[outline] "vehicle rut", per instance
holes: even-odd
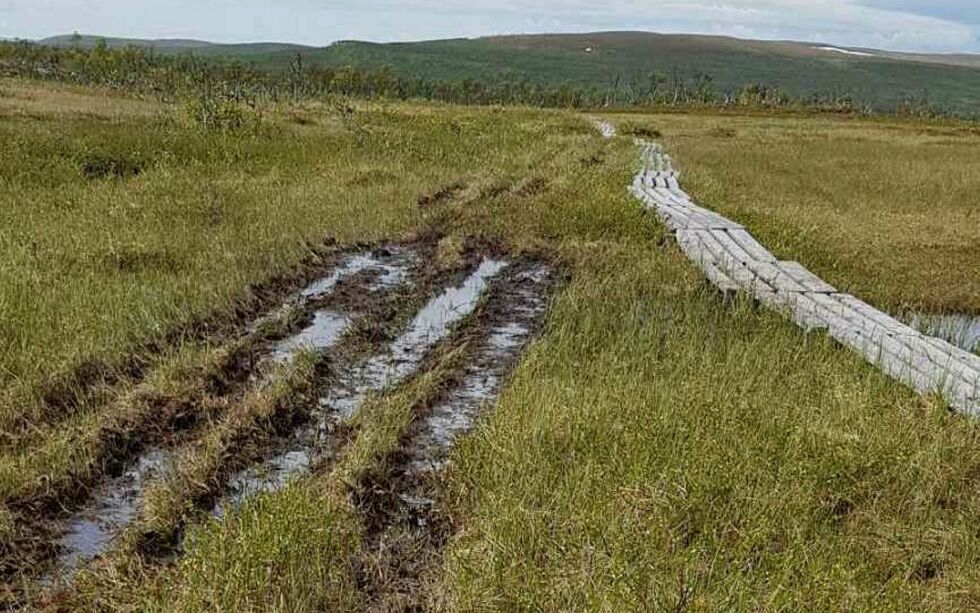
[[[369,275],[356,293],[366,296],[380,295],[406,282],[417,255],[414,251],[402,249],[384,249],[383,254],[363,253],[349,254],[327,275],[317,279],[277,309],[248,325],[245,335],[258,343],[269,328],[282,327],[290,320],[301,320],[298,330],[279,339],[265,342],[250,378],[253,388],[260,388],[274,380],[280,368],[290,363],[302,352],[324,353],[336,348],[350,328],[352,317],[358,314],[358,307],[324,306],[342,284]],[[118,476],[107,476],[67,518],[61,521],[56,546],[58,552],[54,571],[42,580],[43,584],[67,584],[77,570],[107,551],[121,534],[138,520],[149,487],[167,474],[181,448],[177,446],[150,446],[127,464]]]
[[[368,477],[355,491],[357,507],[364,516],[366,530],[364,549],[358,562],[361,589],[367,596],[369,610],[423,610],[431,606],[425,585],[437,569],[445,543],[453,531],[452,521],[445,507],[442,480],[454,443],[473,429],[485,412],[494,405],[510,374],[541,327],[548,303],[557,281],[554,271],[541,262],[523,262],[513,265],[491,287],[486,304],[468,331],[467,352],[457,374],[438,399],[418,409],[412,424],[404,434],[399,448],[391,454],[383,471]]]

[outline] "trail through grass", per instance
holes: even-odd
[[[747,301],[722,302],[648,214],[625,193],[637,159],[629,136],[603,141],[586,117],[556,112],[356,103],[349,112],[329,105],[273,110],[256,130],[207,135],[189,127],[173,109],[148,121],[123,110],[99,120],[76,113],[0,118],[0,129],[18,153],[0,156],[4,304],[1,420],[8,425],[0,466],[18,466],[37,442],[82,465],[93,457],[58,440],[62,425],[78,422],[97,444],[103,437],[94,425],[138,372],[96,394],[77,377],[80,363],[118,365],[135,350],[146,373],[168,354],[178,363],[167,370],[180,380],[180,364],[217,360],[191,322],[230,326],[261,283],[321,257],[328,237],[344,245],[428,236],[433,269],[451,268],[470,249],[548,257],[567,278],[544,327],[493,410],[456,448],[440,496],[453,527],[445,551],[426,551],[433,561],[420,603],[453,610],[759,610],[971,610],[979,605],[980,426],[898,385],[821,335],[808,335]],[[973,136],[949,127],[926,135],[922,126],[792,118],[629,116],[628,122],[662,131],[692,191],[703,203],[746,223],[782,257],[799,260],[832,282],[880,305],[974,310],[980,291],[972,281],[971,162],[957,159]],[[122,545],[50,604],[84,609],[307,610],[364,608],[372,603],[368,538],[357,496],[400,446],[418,407],[432,401],[455,372],[458,354],[443,346],[418,376],[371,399],[355,426],[345,431],[337,461],[220,519],[201,521],[181,488],[156,490],[162,516],[177,510],[190,529],[186,552],[173,566]],[[0,529],[23,522],[37,472],[8,469],[0,486],[11,508],[0,516]],[[927,211],[911,201],[903,176],[928,177],[949,170],[950,181],[933,183]],[[187,446],[190,459],[214,425],[206,419]],[[60,404],[44,396],[49,389],[68,390]],[[65,464],[48,456],[52,474]]]
[[[798,260],[832,284],[897,313],[908,311],[980,313],[980,203],[976,189],[980,166],[975,151],[980,142],[980,134],[973,125],[926,125],[910,122],[836,120],[831,118],[784,118],[663,115],[625,117],[624,125],[659,131],[683,174],[682,184],[701,204],[744,224],[782,259]]]

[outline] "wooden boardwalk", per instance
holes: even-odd
[[[980,356],[967,352],[940,339],[923,334],[852,296],[838,291],[798,263],[778,260],[742,226],[712,211],[697,205],[679,185],[679,175],[670,158],[657,143],[639,140],[643,166],[629,190],[648,208],[656,212],[675,235],[680,248],[722,292],[744,292],[752,295],[761,303],[789,317],[806,330],[823,329],[837,341],[857,352],[890,376],[925,394],[937,393],[945,397],[952,407],[964,413],[980,416]],[[610,124],[602,123],[599,130],[610,137],[615,132]]]

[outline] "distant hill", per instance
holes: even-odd
[[[606,32],[588,34],[525,35],[385,44],[345,41],[320,48],[278,43],[214,44],[200,41],[108,39],[110,45],[140,45],[164,53],[190,52],[215,59],[238,59],[269,70],[284,69],[298,53],[310,64],[337,67],[351,65],[366,68],[389,66],[398,74],[449,80],[523,79],[551,85],[565,83],[600,87],[647,80],[653,72],[668,80],[676,76],[689,79],[696,74],[709,74],[718,90],[733,91],[753,82],[779,87],[798,97],[819,93],[849,93],[857,99],[879,107],[891,107],[904,97],[928,98],[932,102],[963,114],[980,115],[980,56],[911,54],[813,43],[744,40],[726,37],[694,35],[669,35],[640,32]],[[72,36],[62,36],[40,42],[57,45],[94,45],[98,37],[86,36],[72,43]]]
[[[91,35],[60,35],[36,41],[40,44],[58,47],[66,47],[77,46],[84,49],[92,49],[101,40],[105,40],[109,47],[123,47],[132,46],[149,49],[162,53],[177,53],[192,52],[199,55],[207,56],[245,59],[258,56],[316,51],[315,47],[286,43],[261,42],[257,43],[223,44],[187,39],[146,39],[110,38]]]

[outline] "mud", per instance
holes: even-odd
[[[337,425],[350,420],[370,394],[379,392],[405,380],[416,372],[426,355],[448,336],[453,327],[474,312],[487,289],[489,281],[507,266],[500,260],[484,259],[475,271],[459,286],[447,288],[422,307],[403,333],[383,351],[352,367],[348,372],[338,373],[336,385],[320,400],[316,418],[305,427],[299,429],[283,444],[275,455],[234,475],[229,482],[229,494],[214,507],[213,515],[220,516],[257,494],[280,490],[291,479],[307,472],[326,450],[326,444]]]
[[[204,315],[170,329],[160,338],[136,346],[125,356],[112,360],[88,358],[70,371],[44,374],[39,387],[39,415],[27,414],[0,425],[0,446],[6,447],[22,443],[29,444],[29,437],[37,431],[38,423],[54,424],[72,415],[80,405],[99,405],[108,401],[111,389],[115,386],[128,384],[134,386],[141,382],[157,363],[155,358],[169,348],[189,340],[224,342],[240,336],[242,322],[261,321],[262,315],[281,304],[284,296],[297,291],[311,277],[321,276],[323,270],[334,267],[332,262],[337,255],[332,249],[328,240],[327,245],[311,253],[295,272],[271,278],[248,289],[249,298],[244,300],[231,311]]]
[[[415,261],[415,254],[410,250],[384,251],[379,254],[353,254],[346,256],[330,274],[313,282],[276,310],[248,326],[246,333],[254,342],[261,342],[262,331],[274,324],[286,327],[286,320],[298,316],[307,322],[294,333],[265,346],[254,365],[253,380],[276,376],[275,366],[290,362],[302,351],[326,352],[340,344],[351,323],[351,316],[331,309],[319,309],[317,305],[331,298],[344,281],[368,272],[374,273],[374,279],[356,291],[362,294],[384,291],[408,279],[410,265]],[[58,540],[57,571],[42,583],[68,582],[78,569],[107,551],[118,536],[138,519],[148,487],[175,457],[177,448],[151,447],[123,469],[121,476],[107,478],[93,490],[85,502],[67,519],[62,535]]]
[[[477,347],[466,363],[461,381],[450,393],[446,400],[432,408],[418,424],[411,440],[406,446],[409,458],[408,472],[416,477],[442,469],[448,454],[455,440],[470,431],[486,407],[494,402],[499,394],[506,376],[514,366],[538,327],[545,308],[552,276],[550,270],[542,265],[538,264],[525,268],[513,276],[512,283],[501,292],[487,308],[499,311],[488,315],[496,321],[490,325],[485,338]]]
[[[496,401],[509,375],[540,327],[555,280],[553,271],[537,262],[515,265],[493,289],[474,332],[476,340],[472,342],[465,363],[454,384],[439,401],[420,412],[383,474],[371,476],[356,491],[358,507],[364,515],[367,528],[367,553],[360,562],[361,589],[370,597],[369,608],[373,610],[425,610],[428,606],[425,584],[427,573],[437,568],[442,548],[452,531],[452,522],[441,506],[439,480],[455,441],[470,431],[481,417]]]
[[[144,487],[148,480],[162,473],[170,456],[162,449],[152,449],[141,456],[136,464],[128,469],[120,476],[108,479],[92,495],[88,503],[75,513],[70,522],[67,531],[58,541],[60,553],[57,563],[60,576],[70,575],[90,560],[103,553],[122,530],[136,520],[142,506]],[[52,583],[51,577],[41,583]]]
[[[962,314],[937,315],[933,314],[914,314],[908,318],[911,326],[923,333],[940,338],[967,351],[976,353],[980,352],[980,316],[973,316]]]
[[[452,326],[474,312],[488,285],[488,281],[499,273],[507,264],[499,260],[485,259],[474,273],[468,277],[462,285],[448,289],[425,305],[402,335],[392,343],[386,352],[370,359],[353,372],[348,383],[321,399],[320,404],[328,416],[343,421],[349,420],[357,411],[369,393],[381,390],[402,381],[416,370],[428,351],[448,335]]]

